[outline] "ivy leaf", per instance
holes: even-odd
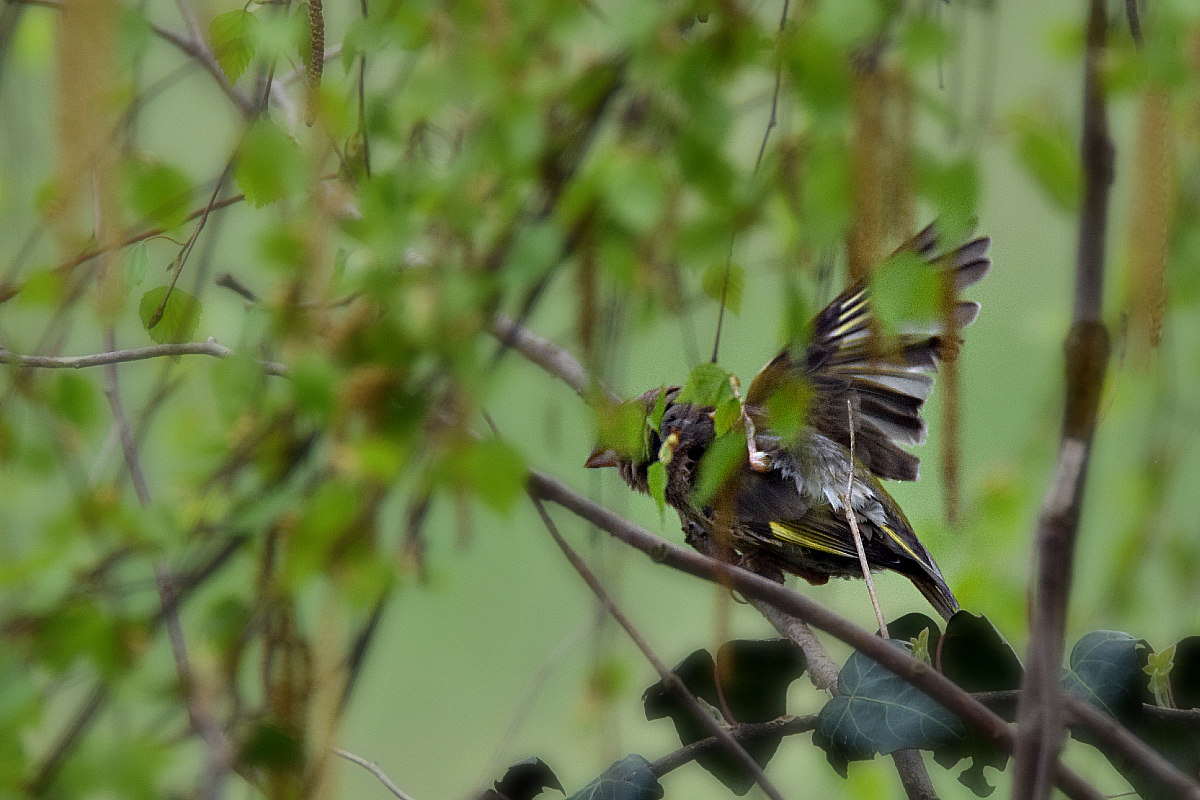
[[[1016,653],[987,617],[960,610],[947,623],[941,649],[939,667],[944,674],[968,692],[1004,691],[1019,688],[1024,670]]]
[[[889,754],[897,750],[910,748],[931,749],[945,746],[962,739],[965,730],[959,719],[923,692],[897,676],[864,654],[856,651],[851,655],[839,675],[838,692],[820,711],[813,735],[813,743],[825,750],[829,764],[845,778],[848,761],[870,759],[876,754]],[[908,643],[889,640],[893,645],[909,649]]]
[[[1069,665],[1063,680],[1068,688],[1117,719],[1126,719],[1140,710],[1141,703],[1148,691],[1148,676],[1144,671],[1150,646],[1144,641],[1122,632],[1101,630],[1088,633],[1077,642],[1070,654]]]
[[[1174,645],[1174,664],[1170,673],[1170,684],[1175,707],[1182,709],[1191,709],[1200,708],[1200,636],[1190,636],[1182,639]]]
[[[603,773],[578,791],[569,796],[568,800],[658,800],[664,796],[664,792],[652,770],[648,761],[639,755],[631,754],[609,766]]]
[[[209,40],[217,62],[230,84],[235,83],[253,59],[258,44],[259,34],[259,20],[250,12],[243,9],[238,9],[220,14],[213,19],[209,27]]]
[[[494,789],[489,789],[481,795],[480,800],[532,800],[548,788],[555,788],[561,793],[565,793],[560,781],[551,768],[539,758],[531,757],[511,765],[502,778],[494,783]]]
[[[139,315],[151,339],[160,344],[165,343],[189,341],[193,336],[197,327],[202,308],[199,300],[191,295],[179,289],[169,290],[168,286],[159,286],[148,291],[142,296],[139,306]],[[163,306],[161,315],[156,321],[155,316],[160,306]]]
[[[725,643],[719,650],[715,662],[706,649],[696,650],[671,671],[702,704],[708,707],[715,718],[724,721],[717,708],[723,699],[735,723],[758,723],[773,720],[786,713],[786,697],[790,684],[805,673],[806,665],[803,653],[789,639],[736,640]],[[696,717],[693,710],[673,693],[661,680],[647,689],[642,698],[648,719],[671,718],[681,742],[685,745],[710,737],[709,731]],[[736,795],[743,795],[754,785],[754,779],[735,758],[721,750],[697,756],[697,762]],[[766,767],[783,739],[778,736],[743,743],[746,750],[760,766]]]

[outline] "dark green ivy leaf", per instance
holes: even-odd
[[[488,790],[482,794],[480,800],[532,800],[539,795],[547,788],[553,788],[565,794],[561,783],[553,771],[540,758],[531,757],[510,765],[503,777],[494,783],[494,789]]]
[[[609,766],[603,773],[571,796],[567,800],[658,800],[664,796],[664,792],[656,777],[650,768],[649,762],[639,755],[632,754]]]
[[[861,652],[856,651],[850,657],[840,673],[838,684],[839,694],[831,699],[820,712],[813,736],[814,743],[825,750],[829,762],[844,778],[849,760],[869,760],[876,754],[886,754],[909,748],[932,749],[950,744],[962,738],[964,731],[962,723],[941,705]],[[908,643],[889,640],[896,646],[909,649]]]
[[[1169,682],[1175,707],[1181,709],[1191,709],[1200,708],[1200,636],[1191,636],[1183,638],[1175,645],[1174,664],[1170,673]]]
[[[941,649],[939,667],[946,676],[968,692],[983,692],[1013,690],[1018,689],[1024,672],[1016,652],[986,617],[959,610],[948,622]]]
[[[1127,719],[1139,711],[1143,698],[1147,696],[1149,676],[1144,672],[1149,650],[1147,643],[1126,633],[1102,630],[1088,633],[1077,642],[1070,654],[1069,665],[1063,680],[1066,687],[1117,719]]]
[[[696,650],[672,671],[696,698],[708,706],[716,719],[722,716],[717,710],[723,700],[736,723],[758,723],[772,720],[786,714],[786,696],[790,684],[804,673],[806,664],[802,651],[786,639],[736,640],[728,642],[719,649],[715,663],[707,650]],[[677,697],[663,682],[659,681],[647,689],[642,698],[648,719],[671,718],[682,744],[686,745],[709,737],[709,731],[696,717],[691,708]],[[700,755],[696,761],[736,795],[744,795],[754,783],[753,777],[728,753],[716,751]],[[765,767],[775,753],[782,739],[778,736],[744,743],[744,747],[760,766]]]

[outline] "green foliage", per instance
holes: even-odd
[[[1112,631],[1096,631],[1086,635],[1077,642],[1070,653],[1069,666],[1063,680],[1067,687],[1114,717],[1125,718],[1137,711],[1148,692],[1148,677],[1144,670],[1149,652],[1148,644],[1125,633]]]
[[[838,682],[838,694],[821,709],[813,736],[813,743],[825,750],[830,765],[845,777],[848,761],[867,759],[877,754],[889,754],[901,749],[933,749],[943,747],[961,738],[964,733],[963,725],[955,716],[925,694],[860,652],[854,652],[842,668]],[[909,648],[907,642],[895,642],[895,646]]]
[[[695,484],[694,497],[696,504],[702,507],[708,504],[747,463],[748,453],[745,433],[740,428],[736,428],[716,438],[706,451],[698,466],[698,476]]]
[[[1064,211],[1073,211],[1078,208],[1082,177],[1077,154],[1077,147],[1066,124],[1060,119],[1032,113],[1015,115],[1011,122],[1016,136],[1015,143],[1018,158],[1036,181],[1048,198]]]
[[[676,399],[676,403],[690,403],[697,406],[715,408],[734,395],[729,373],[718,365],[703,361],[692,369],[682,390]]]
[[[582,788],[569,796],[566,800],[657,800],[664,796],[664,792],[646,759],[636,755],[630,755],[619,761],[614,763],[599,776]]]
[[[167,164],[145,157],[133,157],[124,163],[126,203],[146,224],[168,230],[177,228],[183,224],[192,207],[192,185],[190,180],[183,172]]]
[[[939,318],[941,290],[941,277],[938,269],[916,254],[909,252],[899,252],[888,259],[872,272],[870,279],[872,307],[888,334],[893,334],[916,322],[930,322]]]
[[[231,84],[236,83],[254,58],[260,34],[258,18],[251,12],[244,9],[236,9],[215,16],[209,26],[209,42],[218,64]]]
[[[261,119],[250,126],[244,135],[238,152],[234,175],[238,185],[251,206],[260,208],[302,190],[306,179],[306,169],[305,158],[297,142],[277,125],[266,119]]]
[[[704,273],[702,286],[706,295],[717,303],[724,301],[726,308],[734,314],[740,314],[742,302],[745,291],[745,273],[742,267],[734,262],[726,264],[713,264]]]
[[[163,343],[187,341],[192,338],[198,325],[201,313],[201,304],[198,299],[177,288],[173,290],[166,286],[160,286],[143,293],[139,306],[139,316],[150,338],[156,342]]]
[[[734,640],[721,645],[715,661],[707,650],[696,650],[671,670],[688,691],[719,719],[719,708],[728,708],[734,724],[768,722],[785,714],[788,686],[805,673],[806,663],[802,651],[788,639]],[[670,718],[682,744],[686,745],[710,737],[709,729],[697,719],[692,708],[675,694],[662,680],[646,689],[642,698],[647,720]],[[736,759],[725,751],[700,754],[696,761],[738,796],[745,794],[754,783],[754,779]],[[745,742],[744,747],[760,766],[765,767],[780,746],[782,734]]]

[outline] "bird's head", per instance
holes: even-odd
[[[674,400],[680,392],[680,386],[654,388],[618,405],[602,409],[599,414],[599,442],[584,464],[588,468],[615,467],[623,479],[631,488],[644,493],[648,492],[647,474],[650,465],[659,459],[664,443],[662,423],[674,406]]]

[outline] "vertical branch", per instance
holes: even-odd
[[[1107,21],[1104,0],[1090,0],[1085,55],[1081,157],[1083,169],[1083,196],[1079,228],[1073,325],[1066,339],[1066,397],[1062,434],[1056,470],[1039,514],[1035,539],[1033,583],[1030,589],[1030,637],[1025,678],[1019,703],[1012,798],[1039,800],[1047,797],[1063,735],[1059,672],[1063,655],[1067,604],[1084,487],[1109,349],[1108,333],[1101,319],[1108,200],[1113,174],[1114,149],[1109,133],[1099,69],[1106,43]]]

